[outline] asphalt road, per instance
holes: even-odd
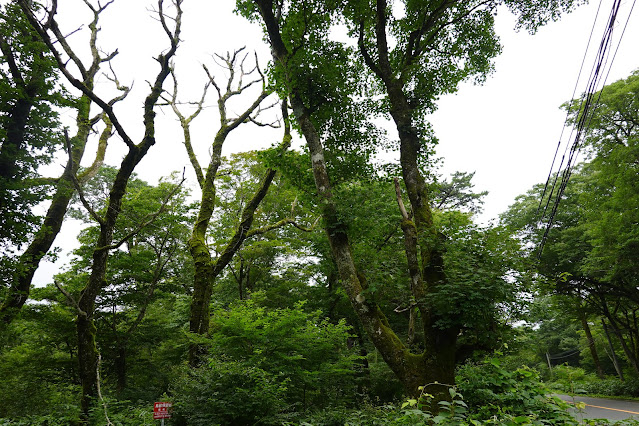
[[[599,419],[620,420],[631,419],[639,420],[639,402],[635,401],[618,400],[598,398],[578,396],[573,397],[568,395],[556,395],[560,398],[570,403],[579,402],[586,404],[582,410],[575,410],[574,414],[577,419]]]

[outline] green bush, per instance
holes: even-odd
[[[274,421],[276,415],[285,416],[297,411],[343,405],[354,401],[356,396],[355,363],[360,359],[347,345],[350,329],[342,322],[335,324],[321,318],[319,312],[305,312],[301,303],[290,309],[267,309],[250,300],[233,305],[228,309],[217,309],[212,315],[209,345],[209,364],[198,369],[178,368],[172,387],[176,419],[185,424],[194,425],[229,424],[252,424],[258,422]]]
[[[565,365],[560,365],[553,368],[548,380],[549,386],[553,389],[561,392],[574,393],[586,393],[585,389],[589,384],[600,380],[594,374],[588,373],[582,368]]]
[[[360,357],[347,344],[351,329],[342,320],[336,325],[321,317],[319,312],[305,312],[302,304],[297,304],[294,308],[269,310],[249,300],[235,305],[228,309],[218,309],[212,314],[210,355],[212,361],[231,359],[267,372],[281,383],[289,383],[285,400],[290,404],[305,408],[338,405],[342,402],[352,401],[356,391],[355,366]]]
[[[177,378],[173,383],[172,393],[175,423],[193,426],[207,426],[221,424],[254,424],[263,419],[275,416],[283,407],[283,399],[287,390],[285,384],[272,375],[256,367],[250,367],[243,363],[232,361],[214,361],[209,365],[194,369],[186,367],[180,370]]]
[[[480,364],[468,364],[461,367],[457,376],[459,390],[463,394],[472,414],[469,418],[479,420],[493,417],[500,418],[510,417],[514,418],[540,420],[545,424],[562,425],[577,424],[567,411],[567,404],[554,397],[549,396],[549,391],[539,380],[538,373],[526,367],[510,371],[502,368],[499,360],[494,357]]]
[[[583,385],[583,388],[587,393],[610,396],[616,396],[639,397],[639,379],[635,378],[626,379],[623,383],[617,378],[607,378],[600,380],[594,380]]]

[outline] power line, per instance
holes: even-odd
[[[538,223],[541,224],[547,215],[547,221],[539,248],[537,257],[540,258],[550,230],[554,222],[558,207],[567,185],[581,148],[580,142],[585,138],[598,105],[601,95],[626,29],[636,1],[634,0],[612,58],[608,61],[613,39],[613,32],[621,4],[621,0],[615,0],[613,4],[603,36],[599,46],[593,67],[590,74],[586,90],[582,96],[577,123],[572,130],[568,140],[574,138],[572,143],[567,144],[557,172],[553,180],[552,178],[553,170],[562,141],[563,133],[568,123],[570,111],[568,111],[559,141],[537,211],[538,216],[544,202],[551,178],[553,181]],[[579,73],[575,90],[582,72],[584,63],[588,50],[601,5],[600,2]],[[567,161],[563,171],[561,170],[567,155]],[[548,217],[547,214],[552,201],[552,208]],[[601,87],[596,99],[597,87]],[[561,180],[558,186],[558,180],[561,175]],[[606,68],[605,77],[602,79]]]
[[[540,201],[536,214],[536,216],[539,216],[539,212],[548,188],[548,185],[552,177],[552,173],[559,150],[561,146],[564,132],[566,128],[566,125],[569,119],[569,111],[567,111],[565,120],[559,137],[557,146],[549,172]],[[603,0],[600,0],[590,33],[575,84],[571,98],[574,99],[577,91],[578,86],[585,63],[592,38]],[[544,211],[541,217],[545,216],[549,203],[547,202],[544,208]],[[565,153],[558,168],[561,169],[565,157]],[[551,192],[554,192],[554,182],[553,185]]]

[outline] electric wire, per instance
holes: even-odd
[[[548,353],[547,357],[551,360],[563,359],[565,358],[572,357],[577,354],[581,353],[581,349],[577,348],[574,349],[569,350],[553,355],[549,353]]]
[[[580,67],[574,87],[571,99],[574,99],[576,94],[579,82],[581,80],[581,76],[587,57],[587,53],[589,49],[596,26],[596,25],[603,0],[600,0],[591,29]],[[557,146],[549,172],[539,203],[535,217],[539,216],[540,209],[547,191],[549,183],[552,177],[552,173],[559,150],[561,146],[564,132],[566,128],[566,124],[569,119],[569,111],[567,111],[565,120],[559,137]],[[541,217],[545,216],[548,205],[546,202],[543,213]],[[559,168],[560,170],[563,163],[564,157],[563,155]],[[553,188],[554,190],[554,183]]]
[[[579,119],[576,128],[574,140],[572,144],[567,144],[564,156],[568,153],[568,159],[561,175],[561,182],[558,188],[542,239],[538,256],[540,257],[549,232],[552,227],[557,210],[571,174],[575,159],[578,151],[579,143],[587,128],[587,123],[590,123],[592,116],[591,109],[593,113],[596,106],[593,102],[596,88],[600,79],[601,71],[605,64],[612,36],[612,32],[620,4],[620,0],[616,0],[611,11],[607,26],[601,41],[596,57],[596,65],[591,71],[587,88],[580,107]],[[554,191],[551,191],[547,202],[550,203]],[[554,188],[559,177],[559,173],[557,173],[553,187]]]
[[[570,111],[567,112],[567,116],[563,127],[558,146],[555,152],[549,174],[537,210],[537,217],[545,200],[545,205],[538,222],[540,226],[546,216],[547,220],[542,238],[539,244],[537,258],[540,258],[549,233],[553,225],[559,204],[566,188],[581,149],[581,141],[585,139],[592,121],[613,63],[629,22],[636,0],[632,4],[621,35],[618,40],[617,45],[611,58],[610,53],[613,40],[613,32],[621,4],[621,0],[614,1],[603,36],[597,52],[595,63],[590,74],[586,90],[580,101],[578,120],[572,130],[568,139],[574,141],[567,144],[547,198],[546,196],[561,143],[564,131],[569,119]],[[581,74],[601,5],[600,2],[577,80],[577,86]],[[549,216],[547,213],[552,201],[552,206]],[[597,94],[597,86],[601,88]],[[562,171],[565,160],[566,164]],[[561,181],[558,186],[560,175]]]

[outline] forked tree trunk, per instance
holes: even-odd
[[[302,101],[295,78],[286,74],[292,71],[286,69],[290,54],[281,37],[278,21],[274,15],[272,0],[255,0],[267,31],[276,64],[281,67],[286,76],[290,102],[296,119],[301,129],[311,156],[313,174],[319,199],[319,203],[332,254],[337,266],[343,287],[364,329],[383,358],[404,386],[408,394],[419,397],[421,386],[429,385],[426,391],[436,395],[435,399],[441,399],[441,394],[448,393],[445,385],[454,383],[455,350],[457,333],[453,330],[440,330],[431,328],[432,315],[428,311],[422,312],[426,337],[426,351],[414,355],[401,341],[391,328],[385,316],[374,301],[368,300],[364,292],[367,286],[365,279],[356,269],[345,224],[340,220],[331,190],[331,185],[324,157],[323,147],[317,129],[313,123],[310,113]],[[432,229],[428,225],[430,209],[417,211],[419,217],[418,226],[431,232],[430,236],[426,232],[417,233],[413,224],[405,220],[401,225],[417,238],[426,239],[428,243],[433,243]],[[424,268],[429,277],[442,275],[440,260],[423,246],[421,255]],[[414,175],[414,170],[409,167],[404,171],[411,200],[422,198],[421,188],[410,183],[420,177]],[[413,207],[423,205],[428,209],[428,199],[417,200]],[[403,161],[410,161],[411,150],[402,151]],[[415,245],[411,243],[406,255],[417,255]],[[424,307],[424,294],[418,294],[417,303]],[[413,280],[411,287],[416,284],[413,293],[421,291],[418,283]],[[412,276],[420,275],[420,271],[411,271]]]

